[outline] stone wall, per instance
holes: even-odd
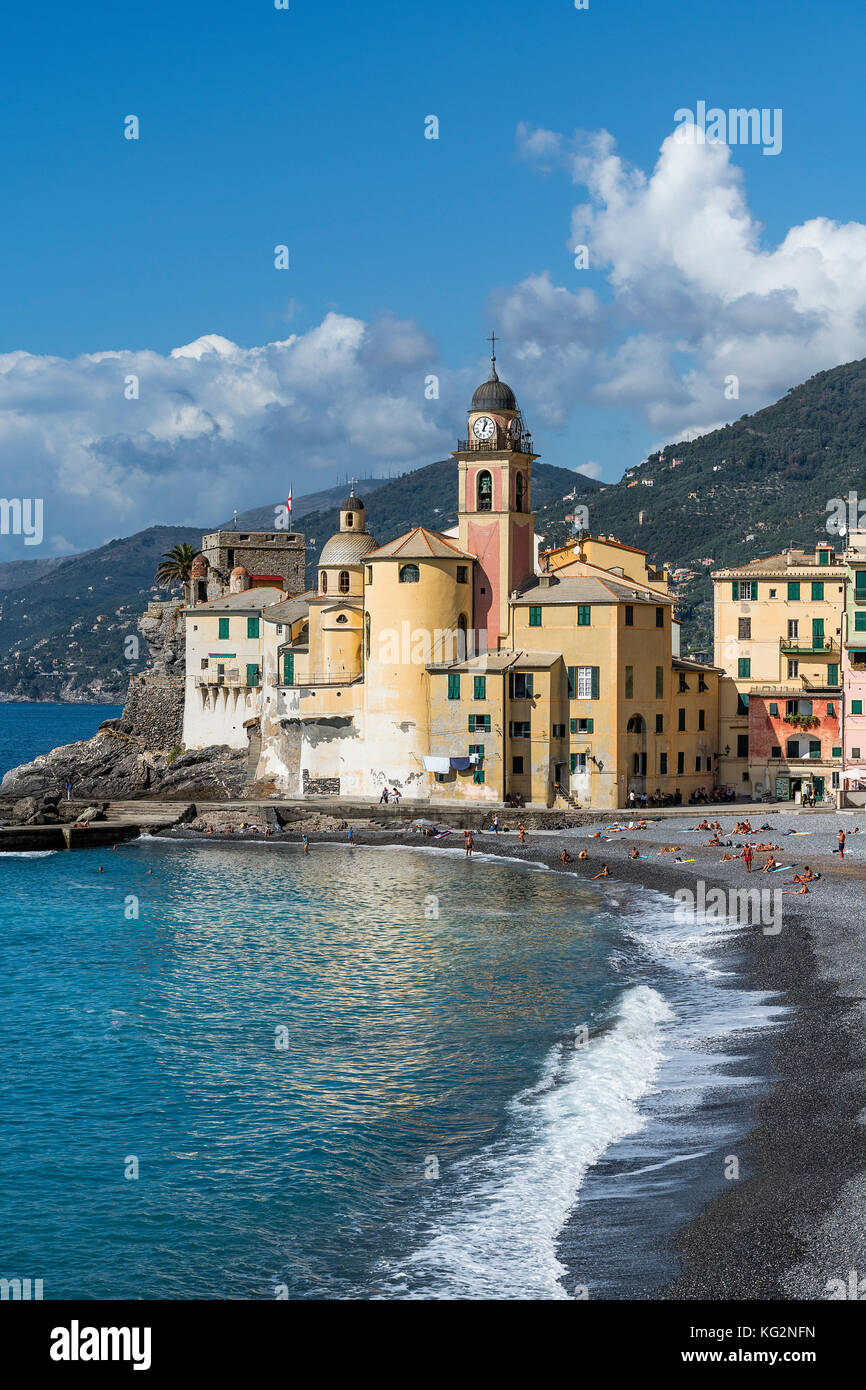
[[[306,767],[303,771],[303,796],[332,795],[340,796],[340,778],[311,778]]]
[[[143,674],[132,678],[121,718],[118,725],[120,732],[132,737],[141,737],[149,750],[168,752],[182,743],[184,696],[184,680],[180,677]]]

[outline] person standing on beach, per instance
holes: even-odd
[[[743,857],[746,867],[747,874],[751,872],[751,867],[753,855],[751,845],[745,844],[743,852]]]
[[[844,854],[846,838],[845,830],[840,829],[838,833],[837,840],[838,852],[840,856],[840,860],[844,860]]]
[[[68,779],[65,784],[66,792],[66,797],[67,801],[71,800],[72,786],[72,781]]]
[[[501,828],[498,815],[495,813],[492,819],[490,828],[491,832],[498,834]]]
[[[307,833],[302,836],[303,852],[306,856],[309,852],[309,839]]]
[[[518,827],[519,833],[519,842],[521,845],[525,843],[526,830],[525,825],[521,822]]]

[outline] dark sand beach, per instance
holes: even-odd
[[[866,817],[823,813],[810,816],[768,809],[752,821],[756,839],[782,846],[775,859],[801,870],[807,864],[822,877],[804,897],[786,890],[780,931],[766,933],[760,925],[746,925],[730,937],[726,949],[739,984],[775,994],[789,1012],[765,1037],[770,1078],[742,1146],[744,1175],[709,1200],[680,1231],[677,1243],[682,1274],[653,1295],[678,1300],[829,1299],[834,1280],[848,1281],[852,1269],[866,1274],[866,945],[866,834],[851,834],[844,864],[832,852],[840,826],[850,833]],[[740,859],[721,863],[722,852],[734,853],[745,837],[733,834],[734,815],[709,809],[707,819],[719,816],[732,849],[705,847],[711,833],[692,830],[705,816],[700,809],[593,840],[591,827],[558,831],[529,831],[522,846],[516,833],[474,832],[480,873],[486,854],[546,863],[551,870],[591,880],[607,862],[612,886],[624,883],[671,895],[702,880],[708,892],[712,887],[780,889],[791,875],[754,873],[766,856],[757,853],[751,876]],[[462,849],[459,830],[444,839],[422,838],[417,832],[354,828],[355,845],[423,844],[427,848]],[[183,828],[166,837],[221,844],[264,839],[261,834],[206,835]],[[310,834],[311,854],[317,842],[348,844],[346,832]],[[298,833],[288,832],[270,838],[268,849],[299,843]],[[681,864],[674,853],[658,853],[662,845],[681,845]],[[646,858],[627,858],[634,844]],[[563,848],[574,857],[570,864],[560,863]],[[576,860],[581,848],[588,849],[589,861]]]

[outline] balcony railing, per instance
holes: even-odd
[[[329,672],[313,672],[296,675],[289,683],[281,678],[279,682],[280,688],[289,690],[301,687],[313,687],[342,686],[351,685],[363,678],[360,674]]]
[[[525,433],[517,438],[509,435],[499,439],[495,436],[489,440],[480,440],[476,438],[462,439],[458,440],[458,451],[489,452],[505,452],[512,451],[527,454],[533,453],[532,438],[530,434]]]
[[[259,674],[252,678],[246,673],[236,668],[230,668],[222,673],[208,671],[197,674],[194,679],[196,687],[238,687],[257,688],[261,683]]]
[[[821,637],[804,637],[802,638],[780,638],[780,650],[784,652],[813,653],[833,652],[837,648],[832,639]]]

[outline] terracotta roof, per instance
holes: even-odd
[[[367,555],[364,559],[395,558],[407,559],[424,558],[452,558],[474,560],[476,557],[463,551],[439,533],[419,525],[408,532]]]

